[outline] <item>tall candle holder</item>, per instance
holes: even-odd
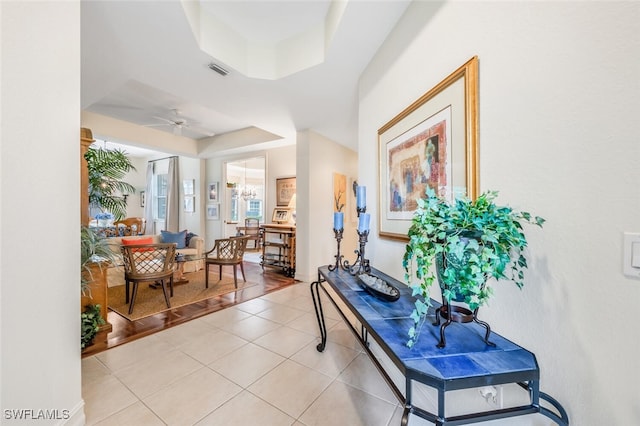
[[[343,260],[344,256],[340,254],[340,245],[343,235],[344,228],[343,230],[343,228],[339,229],[340,230],[334,228],[333,230],[335,235],[335,238],[337,242],[337,254],[334,256],[336,260],[335,265],[331,265],[328,267],[329,271],[333,271],[337,269],[341,266],[342,258]]]
[[[359,249],[354,251],[357,255],[356,259],[352,265],[349,264],[348,260],[345,260],[342,265],[343,269],[347,270],[351,275],[358,275],[363,272],[368,273],[371,271],[369,260],[365,258],[365,246],[368,240],[369,229],[362,232],[358,230],[357,232],[359,236]]]
[[[357,216],[360,217],[361,213],[365,213],[366,211],[366,206],[362,207],[357,207]]]

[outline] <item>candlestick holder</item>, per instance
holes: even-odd
[[[341,263],[344,256],[340,254],[340,245],[343,235],[344,228],[338,230],[334,228],[333,230],[335,235],[335,238],[337,242],[337,254],[334,256],[336,260],[335,261],[335,265],[331,265],[328,267],[329,271],[333,271],[337,269],[341,266]]]
[[[346,270],[352,275],[357,275],[364,272],[368,274],[371,270],[369,260],[365,258],[365,247],[368,240],[368,236],[369,232],[368,230],[362,232],[358,230],[357,232],[359,236],[359,249],[353,252],[357,255],[356,259],[352,265],[346,259],[343,263],[342,267]]]
[[[361,213],[365,213],[366,211],[366,206],[362,207],[357,207],[357,215],[359,218]]]

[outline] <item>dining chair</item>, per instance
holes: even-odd
[[[249,236],[248,240],[254,242],[254,247],[252,248],[257,250],[260,246],[260,224],[258,218],[245,218],[244,235]]]
[[[146,231],[146,219],[139,217],[130,217],[114,222],[113,226],[115,227],[116,232],[116,236],[125,236],[140,235],[144,235]]]
[[[234,283],[237,289],[237,267],[239,264],[242,274],[243,281],[246,281],[243,265],[243,258],[246,244],[250,237],[246,235],[215,240],[213,248],[205,253],[205,287],[208,288],[209,276],[209,265],[219,265],[219,280],[222,280],[222,266],[229,265],[233,265]]]
[[[175,257],[176,243],[162,243],[158,244],[142,244],[122,245],[121,249],[125,271],[124,275],[125,281],[125,303],[129,303],[129,298],[130,282],[133,286],[128,314],[132,314],[139,284],[141,282],[159,283],[161,284],[167,308],[171,308],[169,296],[173,296],[173,277],[175,266]],[[170,295],[167,291],[166,281],[169,281]]]

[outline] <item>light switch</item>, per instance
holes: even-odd
[[[632,242],[632,251],[631,262],[631,266],[635,268],[640,268],[640,242]]]
[[[623,272],[625,276],[632,278],[640,279],[640,233],[632,233],[624,232],[623,265]]]

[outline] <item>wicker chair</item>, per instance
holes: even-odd
[[[241,236],[215,240],[213,248],[205,253],[205,287],[208,288],[209,276],[209,265],[219,265],[219,279],[222,280],[222,266],[229,265],[233,265],[234,281],[235,286],[237,289],[237,267],[239,264],[242,274],[243,280],[246,282],[243,265],[243,259],[244,253],[249,236]]]
[[[171,308],[169,296],[167,292],[166,280],[169,280],[170,296],[173,296],[173,277],[175,266],[175,255],[176,245],[173,243],[164,243],[160,244],[124,245],[121,248],[124,263],[125,275],[125,303],[129,303],[129,295],[130,283],[134,283],[131,296],[131,300],[128,313],[131,314],[133,311],[139,282],[161,283],[162,288],[167,307]]]

